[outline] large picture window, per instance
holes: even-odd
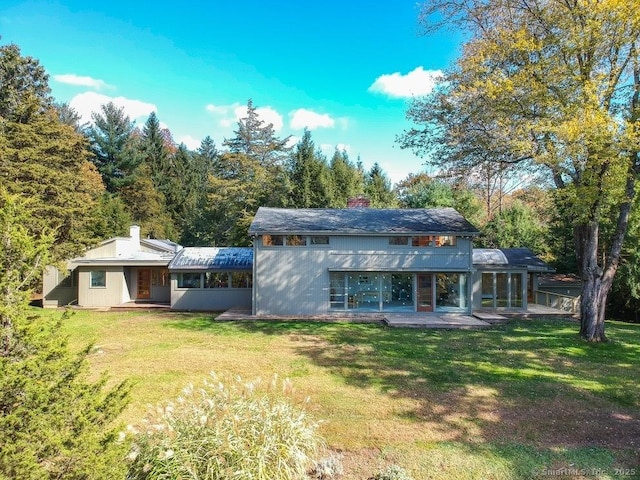
[[[91,288],[106,288],[106,270],[91,270],[90,273],[90,284]]]
[[[467,308],[467,275],[463,273],[439,273],[435,275],[436,281],[436,311],[455,311]]]
[[[201,273],[197,272],[186,272],[178,274],[178,288],[201,288]]]
[[[519,272],[483,272],[481,277],[482,283],[482,297],[481,306],[487,308],[522,308],[525,306],[524,299],[524,291],[525,273]]]
[[[165,286],[169,285],[169,274],[168,269],[164,268],[160,269],[152,269],[152,286]]]
[[[231,272],[231,288],[252,288],[252,274],[247,272]]]
[[[205,272],[205,288],[228,288],[229,282],[229,276],[227,272]]]

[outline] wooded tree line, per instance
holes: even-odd
[[[28,227],[35,233],[49,226],[55,233],[54,260],[69,258],[103,239],[127,233],[129,224],[140,224],[144,236],[170,239],[185,245],[250,245],[247,229],[258,206],[306,208],[345,207],[348,199],[362,193],[371,199],[371,207],[423,208],[448,206],[454,207],[483,231],[475,246],[498,247],[528,247],[562,272],[577,272],[573,227],[575,214],[550,182],[539,177],[531,161],[516,159],[504,143],[490,141],[485,125],[468,114],[453,117],[446,99],[452,98],[449,90],[415,102],[408,116],[419,124],[427,110],[441,122],[440,136],[427,139],[414,129],[400,139],[403,146],[418,149],[435,147],[430,160],[439,167],[437,175],[411,173],[394,187],[378,164],[367,170],[360,160],[352,161],[345,151],[336,150],[329,159],[316,147],[309,131],[291,148],[289,138],[278,138],[272,126],[261,120],[251,99],[248,103],[246,116],[239,120],[233,137],[224,139],[219,147],[209,135],[194,152],[175,140],[153,112],[142,126],[136,125],[123,110],[110,102],[93,114],[91,123],[82,125],[79,117],[68,105],[56,104],[49,91],[47,74],[36,59],[22,56],[17,45],[0,46],[0,161],[2,165],[0,188],[30,198],[32,212]],[[634,212],[620,266],[624,274],[617,277],[610,303],[621,313],[637,311],[640,304],[640,272],[637,268],[639,223]],[[605,233],[615,228],[615,215],[611,209],[610,222],[603,224]]]

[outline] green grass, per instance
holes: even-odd
[[[175,397],[188,382],[198,383],[211,371],[268,379],[274,374],[292,378],[299,398],[310,397],[312,414],[323,421],[321,432],[332,448],[343,452],[347,479],[366,478],[383,466],[394,462],[410,471],[416,479],[526,479],[565,471],[588,474],[584,478],[639,478],[640,400],[640,326],[609,322],[606,329],[611,342],[594,346],[580,341],[575,323],[548,321],[516,321],[494,329],[445,331],[388,328],[373,324],[289,322],[257,322],[217,323],[210,314],[108,313],[77,311],[65,324],[73,349],[94,341],[96,347],[90,361],[95,375],[107,369],[114,381],[129,378],[135,382],[132,401],[122,420],[135,424],[143,415],[148,405]]]

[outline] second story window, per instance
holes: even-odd
[[[435,243],[437,247],[446,246],[456,246],[456,237],[454,236],[449,235],[447,236],[437,236],[436,239]]]
[[[409,241],[409,237],[403,236],[397,236],[393,237],[389,237],[389,245],[400,246],[407,246]]]
[[[412,238],[412,246],[415,247],[428,247],[432,246],[434,241],[434,237],[432,236],[415,236],[413,237]]]
[[[284,237],[281,235],[270,235],[266,234],[262,236],[262,242],[263,246],[280,246],[284,245]]]
[[[286,238],[286,245],[289,246],[305,246],[306,244],[306,238],[305,236],[297,235],[288,235]]]

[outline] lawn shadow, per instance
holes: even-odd
[[[391,397],[409,400],[411,406],[397,415],[433,430],[438,438],[451,442],[460,442],[472,448],[487,442],[493,445],[519,445],[549,452],[577,449],[603,449],[619,451],[623,458],[631,453],[631,463],[640,461],[637,452],[640,446],[640,369],[636,361],[640,356],[640,329],[609,327],[611,342],[603,345],[588,344],[579,339],[574,325],[544,321],[519,321],[489,330],[427,330],[392,328],[368,324],[326,324],[303,322],[251,322],[235,324],[234,328],[253,333],[284,336],[293,343],[296,352],[342,379],[346,384],[361,388],[375,388]]]

